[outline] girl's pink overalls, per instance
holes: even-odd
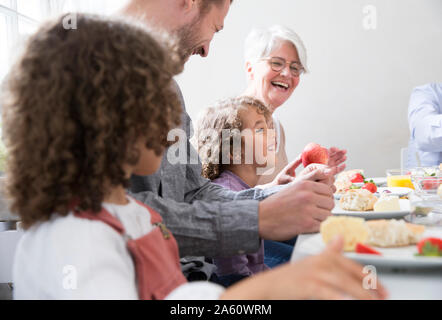
[[[102,222],[107,224],[126,239],[127,248],[130,252],[134,262],[135,268],[139,299],[144,300],[162,300],[175,289],[179,286],[187,282],[181,270],[179,259],[178,245],[173,236],[163,223],[160,215],[151,208],[137,201],[137,203],[147,208],[151,214],[151,222],[156,228],[146,235],[138,239],[132,239],[126,234],[123,226],[119,220],[103,208],[98,214],[89,211],[83,212],[75,211],[75,216],[81,218]]]

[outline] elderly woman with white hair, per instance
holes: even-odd
[[[262,101],[268,106],[273,117],[273,126],[276,132],[277,142],[277,157],[276,168],[263,175],[258,183],[261,185],[266,184],[272,181],[288,163],[288,160],[285,148],[285,133],[282,125],[279,120],[275,117],[274,112],[277,108],[281,107],[290,97],[299,84],[301,79],[301,75],[308,72],[306,49],[300,37],[292,30],[283,26],[277,25],[265,30],[254,29],[248,36],[245,45],[245,56],[248,85],[243,95],[253,97]],[[329,166],[337,166],[343,163],[346,159],[346,151],[334,147],[329,149],[330,155]],[[301,164],[301,160],[299,156],[295,161],[295,168]]]
[[[289,165],[285,147],[285,133],[282,125],[273,112],[286,102],[300,83],[302,73],[308,73],[306,48],[300,38],[292,29],[277,25],[265,30],[254,30],[248,35],[245,45],[245,56],[248,85],[243,95],[252,97],[260,100],[266,104],[272,114],[272,126],[275,130],[277,142],[276,163],[275,167],[261,175],[258,185],[270,184],[280,172],[286,170],[286,175],[279,175],[289,183],[295,174],[294,170],[302,163],[300,155]],[[273,267],[289,260],[295,239],[284,243],[271,241],[265,241],[265,262],[269,267]],[[332,146],[329,150],[330,158],[328,166],[340,166],[346,159],[346,150],[341,150]]]

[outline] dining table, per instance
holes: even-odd
[[[406,266],[400,265],[374,265],[377,279],[388,291],[388,299],[395,300],[442,300],[442,264],[438,265],[422,266],[417,265],[413,266]],[[305,244],[310,241],[315,237],[318,238],[318,234],[303,234],[298,236],[291,258],[291,262],[295,262],[308,256],[319,253],[316,250],[310,249]],[[442,235],[442,226],[432,226],[431,228],[433,233]],[[361,264],[366,268],[367,264]]]

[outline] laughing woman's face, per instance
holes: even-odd
[[[299,76],[294,77],[290,69],[290,64],[296,62],[301,65],[297,51],[291,42],[284,41],[274,50],[267,57],[253,64],[248,63],[247,68],[248,75],[251,82],[249,85],[253,86],[253,90],[257,98],[263,100],[266,104],[270,106],[272,112],[277,108],[286,102],[298,85],[300,80]],[[276,57],[284,59],[287,63],[281,71],[273,71],[271,64],[270,59]]]

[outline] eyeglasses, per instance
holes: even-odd
[[[290,69],[291,73],[294,77],[298,77],[304,72],[304,68],[302,66],[299,62],[294,62],[290,63],[285,60],[285,59],[278,57],[271,57],[269,58],[263,58],[262,60],[268,61],[268,62],[271,67],[273,71],[278,72],[282,71],[286,66],[286,65],[290,65]]]

